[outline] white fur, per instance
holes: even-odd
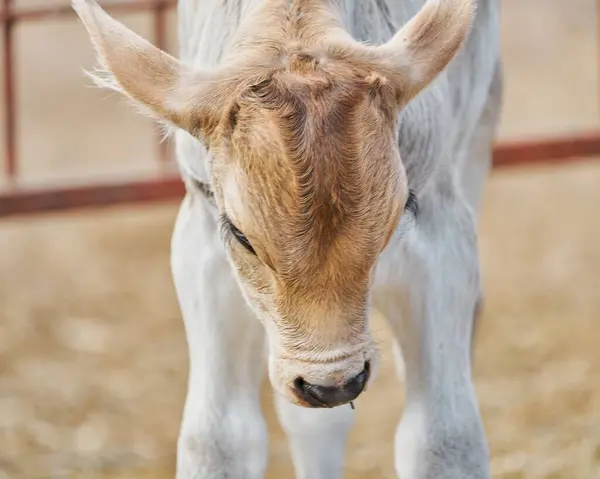
[[[396,435],[396,468],[402,479],[489,479],[488,452],[471,376],[470,347],[474,306],[481,293],[476,242],[476,223],[483,182],[491,163],[491,143],[496,127],[500,98],[497,0],[480,0],[471,36],[446,70],[402,112],[399,130],[400,152],[413,190],[417,193],[420,209],[418,220],[390,243],[380,258],[373,287],[373,304],[389,318],[400,345],[406,371],[407,405]],[[264,474],[267,457],[267,432],[259,407],[259,390],[268,354],[264,330],[245,304],[220,239],[213,207],[191,189],[181,207],[172,243],[172,268],[186,326],[191,362],[189,389],[179,441],[177,478],[182,479],[260,479]],[[290,439],[297,475],[299,479],[336,479],[342,476],[345,442],[354,416],[348,406],[327,410],[304,409],[278,399],[279,417]],[[182,60],[203,69],[215,66],[236,31],[239,19],[259,0],[179,0],[179,26]],[[350,32],[360,41],[385,42],[424,5],[425,0],[338,0]],[[207,154],[203,146],[183,131],[177,133],[178,160],[184,177],[209,182]]]

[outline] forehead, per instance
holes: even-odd
[[[256,86],[236,106],[235,125],[225,155],[228,159],[228,174],[221,181],[226,206],[234,212],[236,221],[245,234],[267,255],[275,270],[295,275],[318,269],[322,271],[342,255],[348,267],[363,270],[373,261],[381,246],[380,238],[388,233],[398,212],[402,186],[398,175],[399,161],[393,142],[392,128],[384,128],[387,118],[356,78],[336,84],[326,74],[312,82],[303,77],[299,79],[286,73],[280,77]]]

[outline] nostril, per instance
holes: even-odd
[[[303,378],[301,377],[297,377],[294,381],[294,387],[299,390],[303,390],[305,388],[305,384],[306,384]]]
[[[370,372],[370,364],[368,360],[365,364],[363,371],[353,378],[346,382],[343,388],[349,396],[357,397],[364,389],[369,378]]]
[[[363,391],[366,391],[366,383],[369,381],[371,372],[371,364],[369,360],[365,361],[364,370],[365,374],[366,372],[365,386],[363,387]]]
[[[333,407],[328,404],[327,397],[329,392],[334,390],[336,388],[333,388],[318,386],[308,383],[301,377],[297,377],[294,381],[294,388],[297,395],[303,400],[311,406],[319,408],[328,407]]]

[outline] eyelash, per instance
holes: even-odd
[[[404,213],[401,218],[400,223],[396,231],[396,238],[400,239],[403,238],[408,231],[415,226],[419,212],[419,208],[417,198],[413,191],[409,191],[409,195],[404,208]]]
[[[419,208],[416,195],[411,189],[409,193],[404,209],[412,214],[415,219],[417,218],[419,212]]]
[[[246,250],[255,255],[256,255],[256,252],[247,238],[231,221],[226,215],[221,215],[220,220],[220,226],[222,237],[225,242],[230,241],[233,236]]]

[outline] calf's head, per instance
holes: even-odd
[[[471,0],[432,1],[385,45],[371,46],[356,43],[342,27],[335,12],[326,0],[264,1],[244,20],[229,53],[216,71],[199,71],[185,66],[112,19],[91,0],[74,0],[74,6],[84,23],[97,50],[104,84],[125,94],[154,117],[189,132],[210,150],[210,179],[221,218],[224,244],[244,295],[265,325],[271,347],[270,378],[275,389],[303,406],[330,407],[353,400],[364,388],[378,358],[368,329],[369,286],[377,258],[394,233],[409,196],[407,181],[396,143],[396,122],[399,109],[435,78],[455,54],[469,28],[472,13]]]

